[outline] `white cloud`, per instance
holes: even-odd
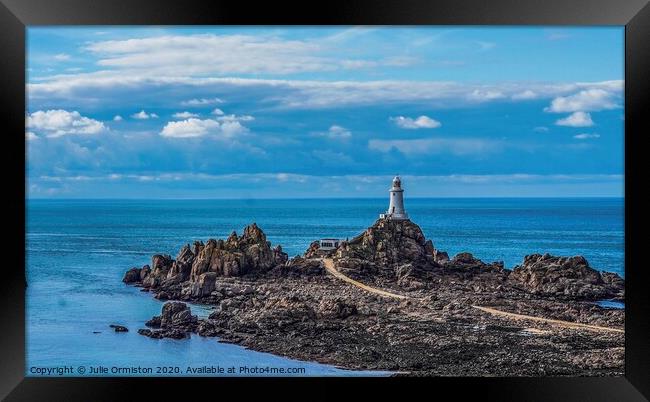
[[[526,90],[524,91],[513,95],[510,97],[514,100],[528,100],[535,99],[539,96],[538,95],[537,93],[531,90]]]
[[[356,81],[277,80],[273,79],[219,77],[212,78],[180,76],[160,76],[146,72],[124,74],[120,71],[99,71],[99,72],[52,76],[27,85],[31,100],[93,102],[104,107],[108,101],[121,106],[125,95],[135,93],[146,93],[154,90],[171,98],[175,98],[200,91],[236,96],[244,94],[254,94],[260,102],[273,106],[288,109],[317,109],[392,103],[417,102],[430,107],[446,107],[465,106],[469,102],[487,102],[511,97],[527,90],[535,92],[541,100],[574,94],[578,91],[589,89],[599,89],[622,94],[623,81],[580,82],[566,83],[496,83],[492,85],[478,85],[456,82],[434,81],[400,81],[396,80]],[[213,106],[218,98],[208,99],[202,98],[181,102],[187,107]]]
[[[347,129],[341,126],[337,125],[333,125],[325,132],[321,132],[315,133],[312,135],[328,138],[332,140],[344,140],[349,138],[352,136],[351,132]]]
[[[578,111],[580,112],[575,112],[565,118],[557,120],[555,124],[560,126],[577,127],[589,127],[594,125],[594,124],[589,113]]]
[[[476,89],[467,95],[468,99],[481,102],[486,101],[494,100],[504,98],[505,96],[502,92],[498,90],[488,89],[487,90],[483,89]]]
[[[35,133],[30,131],[26,131],[25,135],[26,141],[35,140],[39,138]]]
[[[244,133],[248,132],[248,129],[244,126],[238,121],[226,121],[221,124],[221,131],[223,135],[227,138],[231,138]]]
[[[216,119],[217,121],[226,122],[246,122],[253,121],[255,117],[248,115],[237,115],[232,114],[228,115],[220,115]]]
[[[428,138],[424,139],[402,140],[382,140],[374,139],[369,141],[368,145],[369,149],[381,152],[389,152],[395,149],[407,155],[419,155],[432,154],[451,153],[455,155],[460,155],[481,154],[494,151],[500,148],[500,143],[494,140],[474,139],[470,138],[464,139]]]
[[[199,99],[192,99],[185,101],[181,102],[181,105],[186,106],[205,106],[224,103],[223,99],[217,98],[203,98]]]
[[[29,114],[27,117],[26,125],[34,132],[44,133],[48,137],[58,137],[77,134],[86,135],[98,134],[109,130],[102,122],[83,116],[77,111],[69,112],[65,110],[58,109],[56,110],[39,111]]]
[[[214,115],[220,116],[224,115],[224,113],[221,109],[217,108],[216,108],[210,113]]]
[[[600,138],[600,135],[595,133],[582,133],[574,136],[573,138],[581,140],[590,139]]]
[[[316,56],[319,47],[317,43],[300,40],[285,40],[269,35],[246,35],[238,34],[230,35],[198,34],[196,35],[170,35],[135,39],[102,41],[89,44],[87,49],[100,57],[98,65],[116,68],[134,69],[154,71],[159,74],[204,75],[208,74],[257,73],[283,74],[301,72],[331,70],[334,66],[326,59]]]
[[[548,132],[549,130],[549,128],[544,126],[538,126],[533,129],[533,131],[542,133],[543,132]]]
[[[183,112],[174,113],[173,116],[173,117],[179,119],[186,119],[194,117],[195,118],[199,117],[199,115],[195,113],[187,112],[189,111],[185,111]]]
[[[337,43],[371,30],[355,30],[348,32],[325,37],[298,39],[283,39],[272,33],[251,35],[243,34],[220,34],[170,35],[122,40],[99,41],[90,44],[85,48],[99,58],[98,64],[109,68],[145,71],[161,75],[198,75],[203,76],[233,74],[285,74],[307,72],[316,72],[373,67],[384,65],[402,65],[413,62],[412,58],[391,58],[383,60],[349,59],[334,56],[331,51],[337,48]],[[491,47],[489,43],[481,41],[480,46],[484,48]]]
[[[549,107],[545,108],[544,111],[557,113],[595,111],[614,109],[620,107],[614,100],[614,94],[609,91],[599,88],[594,88],[581,91],[573,95],[567,96],[561,96],[553,99]]]
[[[142,120],[157,118],[159,117],[157,114],[153,113],[148,113],[143,110],[141,110],[141,111],[130,116],[133,117],[131,118]]]
[[[115,116],[114,116],[113,120],[117,122],[117,121],[121,121],[123,120],[122,116],[118,115],[117,115]]]
[[[441,123],[425,115],[421,115],[415,119],[409,117],[399,116],[395,117],[391,117],[390,120],[394,121],[397,126],[404,129],[409,129],[436,128],[441,126]]]
[[[53,59],[57,61],[66,61],[70,59],[71,58],[70,55],[64,53],[60,53],[53,56]]]
[[[171,138],[194,138],[212,135],[220,136],[226,138],[231,138],[240,134],[246,133],[248,129],[241,125],[239,121],[227,121],[222,123],[212,119],[207,119],[203,120],[195,118],[190,118],[182,121],[172,122],[168,122],[160,133],[161,136]]]

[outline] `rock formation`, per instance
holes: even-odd
[[[279,245],[272,249],[264,233],[254,222],[245,228],[241,237],[233,231],[226,241],[211,239],[204,243],[196,240],[191,248],[189,244],[181,248],[175,260],[168,255],[153,255],[151,269],[147,264],[142,268],[132,268],[125,273],[123,282],[133,284],[139,284],[145,288],[157,290],[160,299],[175,298],[182,294],[187,299],[195,299],[210,295],[215,290],[215,281],[217,277],[237,277],[253,273],[263,273],[276,266],[285,264],[289,258]]]
[[[624,299],[624,280],[614,273],[602,273],[590,267],[586,259],[582,256],[570,257],[557,257],[546,254],[533,254],[525,257],[522,265],[516,266],[510,275],[510,282],[514,285],[537,295],[548,296],[556,298],[585,299],[593,300],[600,299]]]
[[[347,242],[343,243],[336,251],[335,258],[337,265],[342,271],[358,278],[381,277],[396,281],[405,287],[418,288],[422,287],[422,281],[430,281],[432,277],[456,270],[462,270],[464,277],[484,271],[495,271],[507,276],[502,263],[487,264],[475,258],[470,253],[461,253],[450,260],[446,252],[436,249],[431,240],[427,240],[419,226],[408,219],[397,221],[380,218],[370,227],[360,235]]]
[[[413,374],[458,375],[621,375],[623,368],[624,346],[624,311],[603,308],[592,302],[601,299],[624,299],[624,280],[616,274],[596,271],[581,257],[558,257],[536,254],[527,256],[513,271],[505,269],[502,262],[485,263],[466,251],[450,257],[427,240],[418,225],[408,220],[398,221],[380,219],[361,234],[331,251],[321,250],[314,241],[303,255],[289,260],[280,246],[272,248],[261,229],[252,223],[240,236],[233,232],[226,240],[210,240],[183,246],[175,259],[163,254],[154,255],[150,266],[129,269],[124,275],[123,282],[144,287],[160,300],[189,300],[214,306],[214,311],[206,318],[198,319],[184,302],[174,301],[164,303],[160,316],[153,316],[138,333],[154,338],[186,338],[190,333],[219,337],[219,341],[236,343],[253,349],[290,357],[361,369],[394,370]],[[502,312],[614,328],[610,331],[581,332],[574,328],[491,315],[473,306],[491,307]],[[366,285],[400,294],[409,299],[396,299],[377,296],[332,276],[324,268],[322,258],[331,258],[340,272]]]
[[[163,338],[165,337],[177,339],[181,339],[187,337],[190,332],[194,332],[198,324],[198,320],[197,316],[191,314],[191,310],[185,303],[179,302],[168,302],[163,305],[161,315],[155,316],[145,324],[152,329],[142,329],[138,330],[139,334],[154,338]]]

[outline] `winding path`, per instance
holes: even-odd
[[[558,325],[569,328],[578,329],[584,329],[601,332],[602,331],[623,333],[626,332],[622,329],[605,327],[560,320],[544,318],[507,312],[492,308],[472,305],[473,309],[474,308],[490,314],[508,318],[515,320],[527,320],[541,322]]]
[[[551,319],[508,312],[488,307],[472,305],[472,307],[486,313],[514,320],[526,320],[546,323],[573,329],[582,329],[600,332],[608,332],[625,333],[624,329],[604,327],[561,320]],[[411,297],[389,292],[371,287],[348,277],[337,270],[331,257],[321,259],[327,272],[333,276],[352,285],[371,293],[386,297],[401,299],[414,299]]]
[[[350,278],[338,271],[335,267],[333,260],[330,258],[323,258],[322,261],[325,267],[326,271],[335,277],[351,284],[366,291],[382,296],[400,299],[409,299],[410,297],[389,292],[374,288],[366,285],[360,282]]]

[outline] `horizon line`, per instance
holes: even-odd
[[[69,200],[122,200],[145,201],[182,201],[205,200],[213,200],[217,201],[224,200],[343,200],[366,199],[382,199],[387,198],[382,196],[361,196],[357,197],[236,197],[230,198],[196,197],[185,198],[173,197],[154,197],[148,198],[126,197],[30,197],[26,197],[24,201],[37,200],[58,200],[62,201]],[[625,199],[625,195],[619,196],[590,196],[585,196],[411,196],[407,199]]]

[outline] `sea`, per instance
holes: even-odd
[[[287,375],[310,376],[383,376],[385,372],[353,371],[328,365],[289,359],[194,335],[185,340],[153,339],[136,334],[147,320],[160,313],[162,303],[138,288],[123,284],[121,280],[126,269],[150,263],[152,255],[161,253],[175,256],[182,246],[193,241],[227,237],[233,230],[240,234],[245,226],[255,221],[273,245],[280,244],[290,257],[303,253],[312,241],[322,238],[352,238],[373,224],[387,206],[387,199],[167,200],[55,200],[31,199],[26,201],[26,376],[33,376],[261,376]],[[624,258],[624,200],[620,198],[540,198],[430,199],[405,199],[405,206],[411,218],[438,249],[449,253],[470,252],[485,262],[502,261],[509,270],[521,263],[526,254],[541,253],[563,256],[584,255],[593,268],[625,275]],[[204,317],[210,314],[209,307],[191,305],[193,313]],[[130,332],[115,333],[109,324],[125,325]],[[622,308],[621,304],[604,300],[601,305],[608,308]]]

